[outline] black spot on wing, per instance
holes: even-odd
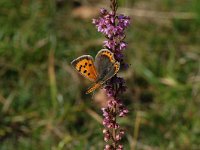
[[[80,72],[82,67],[82,66],[81,64],[78,71]]]

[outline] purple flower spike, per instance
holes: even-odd
[[[120,140],[121,140],[125,133],[125,132],[116,121],[116,117],[124,117],[128,114],[128,109],[124,106],[122,102],[118,95],[126,91],[126,88],[124,79],[115,75],[115,76],[110,79],[110,80],[106,82],[105,90],[107,97],[107,107],[103,108],[102,107],[103,118],[103,122],[102,122],[105,128],[103,131],[104,137],[104,141],[107,143],[111,143],[106,145],[105,146],[104,150],[123,150],[123,145],[119,144]],[[122,14],[118,15],[116,12],[117,8],[117,1],[115,0],[110,0],[111,2],[111,7],[112,11],[109,12],[108,10],[104,9],[105,8],[100,9],[100,17],[96,19],[93,19],[92,22],[96,27],[98,31],[102,33],[107,39],[103,42],[104,47],[108,49],[114,53],[114,58],[115,56],[116,61],[120,62],[120,68],[122,68],[126,69],[127,67],[126,63],[124,63],[124,56],[123,52],[127,47],[127,43],[124,41],[125,37],[125,30],[130,24],[130,17],[126,16]]]

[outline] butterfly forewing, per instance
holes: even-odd
[[[71,62],[72,66],[82,75],[91,81],[95,82],[97,79],[98,75],[96,69],[94,65],[94,61],[93,58],[89,55],[85,55],[81,56]]]

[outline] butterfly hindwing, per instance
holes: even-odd
[[[97,73],[96,69],[94,65],[94,61],[92,57],[89,55],[84,55],[82,56],[81,56],[71,62],[72,66],[82,75],[91,81],[95,82],[96,81],[98,76]]]
[[[120,63],[119,62],[115,62],[110,68],[110,69],[104,78],[103,81],[105,81],[111,78],[118,72],[120,67]]]
[[[116,61],[113,54],[110,50],[105,49],[101,49],[103,50],[100,50],[96,56],[95,60],[95,64],[97,71],[99,75],[97,81],[102,81],[104,82],[112,77],[119,71],[120,63]]]

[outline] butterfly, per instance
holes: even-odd
[[[120,64],[119,62],[115,60],[114,55],[110,50],[106,49],[101,49],[97,54],[94,61],[93,57],[89,55],[83,55],[79,57],[71,62],[72,65],[80,74],[94,83],[86,92],[87,95],[103,85],[106,81],[113,77],[119,70],[120,66]]]

